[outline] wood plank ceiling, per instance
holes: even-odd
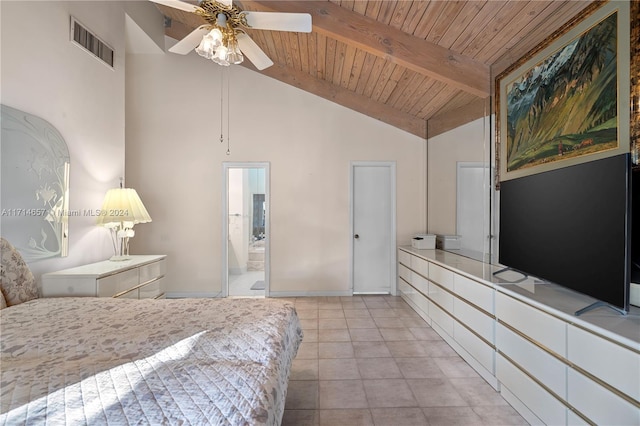
[[[524,0],[453,1],[449,0],[380,0],[280,1],[238,0],[233,3],[245,11],[306,12],[312,14],[313,32],[308,34],[271,31],[249,30],[249,34],[274,62],[274,66],[258,72],[347,107],[421,137],[427,137],[487,114],[493,78],[589,5],[592,1]],[[171,20],[165,34],[179,40],[205,21],[193,14],[158,5],[159,10]],[[255,70],[246,59],[243,65]]]

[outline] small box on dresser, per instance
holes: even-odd
[[[164,297],[164,287],[163,282],[166,270],[166,255],[134,255],[129,260],[121,261],[104,261],[80,266],[55,272],[47,273],[42,275],[42,297],[114,297],[139,299]]]

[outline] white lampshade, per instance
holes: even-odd
[[[106,227],[110,228],[118,226],[131,227],[136,224],[151,222],[152,220],[135,189],[129,188],[115,188],[110,190],[106,193],[100,213],[97,220],[97,224]],[[124,222],[131,222],[131,226],[123,225]]]

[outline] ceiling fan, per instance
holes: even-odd
[[[311,32],[312,27],[310,14],[304,13],[291,13],[244,11],[233,5],[231,0],[203,0],[197,5],[178,0],[149,0],[155,3],[195,14],[202,17],[208,23],[200,26],[168,50],[173,53],[186,55],[194,49],[200,55],[221,65],[225,66],[242,63],[245,55],[259,71],[274,64],[271,60],[257,44],[250,38],[244,29],[251,29],[302,32]]]

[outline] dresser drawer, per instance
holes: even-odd
[[[139,288],[139,299],[156,298],[163,293],[163,277]]]
[[[423,259],[416,256],[412,256],[411,261],[411,269],[418,273],[424,277],[428,277],[429,271],[429,262]]]
[[[139,278],[138,269],[124,271],[116,274],[101,278],[97,280],[98,296],[101,297],[111,297],[117,294],[137,286],[139,282]]]
[[[568,357],[569,361],[599,378],[613,387],[618,389],[637,401],[640,401],[640,386],[638,382],[640,377],[640,355],[630,350],[570,324],[568,330]],[[583,348],[590,348],[588,351]]]
[[[495,313],[494,304],[494,295],[495,291],[491,288],[478,282],[456,274],[454,277],[454,291],[460,297],[467,300],[485,311],[491,314]]]
[[[409,253],[403,250],[398,250],[398,262],[406,266],[410,266],[411,258],[413,256]]]
[[[453,290],[454,273],[451,271],[432,263],[429,263],[429,279],[434,282],[450,290]]]
[[[500,322],[504,322],[541,345],[541,346],[550,350],[561,356],[566,358],[566,343],[567,339],[565,322],[504,294],[498,292],[496,295],[496,316]]]
[[[398,267],[398,276],[406,281],[406,282],[411,283],[411,272],[408,268],[403,265],[399,264]]]
[[[115,297],[123,299],[139,299],[139,291],[137,288],[132,290],[122,293],[116,296]]]
[[[165,275],[166,269],[166,260],[163,260],[145,265],[142,265],[139,269],[139,283],[141,284],[149,281],[155,278],[160,277]]]

